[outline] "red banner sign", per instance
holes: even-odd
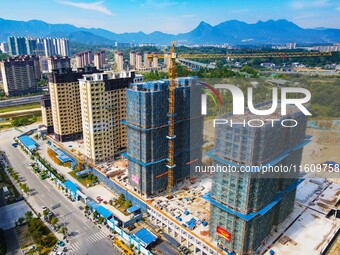
[[[216,228],[216,233],[220,236],[225,239],[226,239],[229,243],[231,239],[231,234],[226,230],[218,226]]]

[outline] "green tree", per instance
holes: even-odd
[[[25,194],[27,194],[29,190],[29,189],[26,183],[23,183],[21,186],[21,188]]]
[[[20,217],[19,219],[18,217],[18,224],[21,225],[25,220],[25,218],[24,217]]]
[[[8,55],[5,53],[0,53],[0,60],[3,60],[8,58]]]
[[[93,183],[94,182],[97,182],[98,180],[97,176],[93,175],[91,179]]]
[[[98,214],[98,212],[96,211],[93,212],[93,217],[94,219],[97,218]]]
[[[25,214],[26,222],[30,222],[33,216],[33,213],[31,211],[27,211]]]
[[[48,210],[44,210],[43,213],[44,216],[47,216],[48,214]]]
[[[56,225],[58,222],[59,221],[57,217],[53,217],[51,220],[51,224],[54,225]]]
[[[127,208],[131,207],[132,205],[131,201],[130,200],[126,200],[124,203],[124,207]]]
[[[102,224],[104,221],[104,217],[99,217],[98,222],[100,224]]]
[[[63,226],[63,228],[62,226],[58,232],[65,235],[66,233],[66,227]]]

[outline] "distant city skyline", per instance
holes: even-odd
[[[55,0],[51,1],[41,0],[34,0],[30,1],[22,0],[11,1],[7,0],[0,0],[1,8],[1,18],[26,21],[37,19],[53,24],[66,23],[81,27],[92,28],[103,28],[117,33],[142,31],[148,33],[155,31],[160,31],[174,34],[188,32],[194,28],[202,21],[215,25],[227,20],[235,19],[249,23],[255,23],[259,20],[266,21],[270,19],[287,19],[304,28],[316,28],[320,27],[335,28],[340,28],[340,3],[335,0],[303,0],[269,1],[263,0],[253,1],[249,0],[237,1],[226,0],[222,1],[216,0],[188,0],[184,1],[174,0],[128,0],[124,1],[112,0],[101,1],[77,0]]]

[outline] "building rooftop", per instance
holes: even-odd
[[[77,192],[78,188],[72,181],[68,180],[64,182],[64,185],[70,190],[75,193]]]
[[[133,77],[134,73],[132,72],[125,72],[127,71],[120,72],[116,72],[109,71],[102,73],[85,74],[82,76],[84,77],[78,80],[82,82],[87,81],[103,81],[112,79],[129,78]]]
[[[157,236],[151,232],[146,229],[147,228],[142,228],[132,235],[137,239],[138,243],[139,242],[145,247],[146,247],[152,243],[157,240]]]
[[[30,150],[35,150],[37,147],[37,143],[31,138],[27,135],[25,134],[26,135],[22,135],[17,138]]]
[[[107,209],[101,205],[100,204],[97,208],[96,206],[96,211],[100,214],[105,218],[107,219],[111,217],[112,216],[112,212]]]

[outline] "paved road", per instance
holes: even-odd
[[[33,172],[28,165],[29,160],[25,154],[19,148],[13,148],[11,145],[14,137],[10,135],[16,132],[14,131],[0,133],[0,149],[5,151],[12,166],[15,170],[19,172],[22,177],[24,177],[28,185],[32,191],[29,200],[32,205],[38,212],[42,213],[41,205],[50,208],[58,203],[61,206],[52,211],[59,217],[59,222],[66,225],[68,229],[68,232],[72,234],[69,240],[68,248],[72,254],[86,254],[91,255],[104,254],[120,254],[113,250],[113,246],[104,231],[93,225],[91,221],[85,218],[83,212],[79,210],[79,206],[84,205],[80,202],[72,202],[65,196],[61,192],[57,190],[49,179],[42,181]]]
[[[29,103],[40,102],[42,95],[36,95],[38,96],[34,96],[28,97],[18,98],[6,100],[1,100],[0,103],[0,108],[2,107],[18,105],[27,104]]]

